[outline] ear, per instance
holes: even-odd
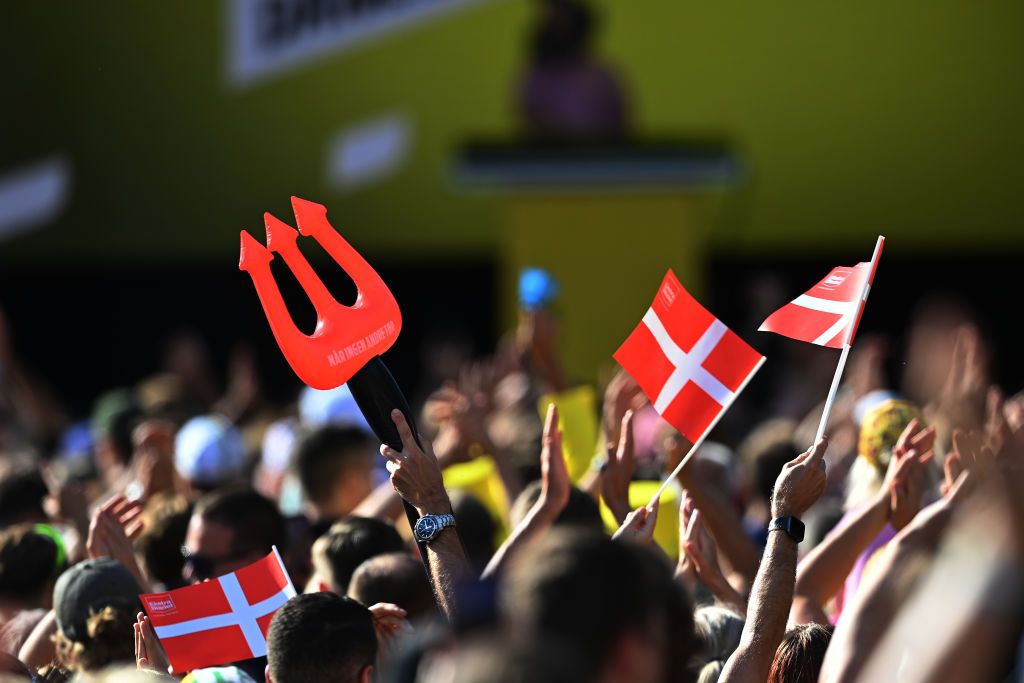
[[[374,665],[367,665],[362,671],[359,679],[359,683],[371,683],[373,679],[374,669]]]
[[[273,683],[272,678],[270,672],[270,668],[268,664],[265,668],[265,677],[266,683]]]
[[[322,592],[332,592],[331,588],[328,584],[321,582],[319,584],[319,591]]]

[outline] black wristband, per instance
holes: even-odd
[[[768,527],[768,531],[783,531],[792,538],[795,542],[799,543],[804,539],[805,531],[805,526],[801,520],[792,516],[785,516],[772,519]]]

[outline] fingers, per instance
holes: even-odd
[[[914,417],[903,431],[898,439],[894,448],[894,452],[902,453],[910,447],[911,440],[920,429],[921,425],[918,419]]]
[[[688,544],[692,544],[699,549],[700,547],[700,542],[701,516],[699,510],[695,510],[691,516],[686,527],[686,538]]]
[[[391,417],[398,431],[402,444],[402,452],[410,452],[419,448],[412,431],[403,413],[396,409],[391,411]]]
[[[828,444],[828,437],[822,437],[809,449],[795,458],[788,465],[793,465],[806,464],[821,467],[824,465],[824,455],[827,450]]]
[[[544,426],[543,437],[545,444],[550,444],[554,443],[556,439],[560,440],[561,435],[558,427],[559,415],[557,406],[553,403],[549,404]]]
[[[627,410],[623,416],[621,423],[620,435],[617,454],[618,461],[623,464],[631,465],[634,457],[634,439],[632,427],[633,416],[634,414],[632,410]]]
[[[403,457],[401,452],[395,450],[385,444],[381,444],[380,451],[381,455],[386,458],[389,462],[387,465],[394,463],[398,463]]]

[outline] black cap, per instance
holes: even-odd
[[[88,641],[87,622],[91,614],[99,612],[108,606],[127,610],[133,615],[142,609],[138,596],[142,592],[136,580],[129,570],[112,558],[100,558],[79,563],[62,574],[55,585],[53,602],[57,623],[60,630],[68,639],[78,642]]]

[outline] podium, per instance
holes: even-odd
[[[466,146],[458,157],[454,178],[461,188],[501,195],[499,258],[502,329],[509,329],[517,317],[517,275],[524,266],[541,267],[551,272],[561,284],[561,296],[555,310],[560,322],[560,344],[566,369],[576,380],[596,381],[595,372],[611,363],[611,356],[645,312],[667,268],[672,268],[686,287],[699,294],[704,277],[705,247],[712,220],[716,194],[742,179],[743,165],[724,143],[717,141],[677,141],[637,144],[474,143]]]

